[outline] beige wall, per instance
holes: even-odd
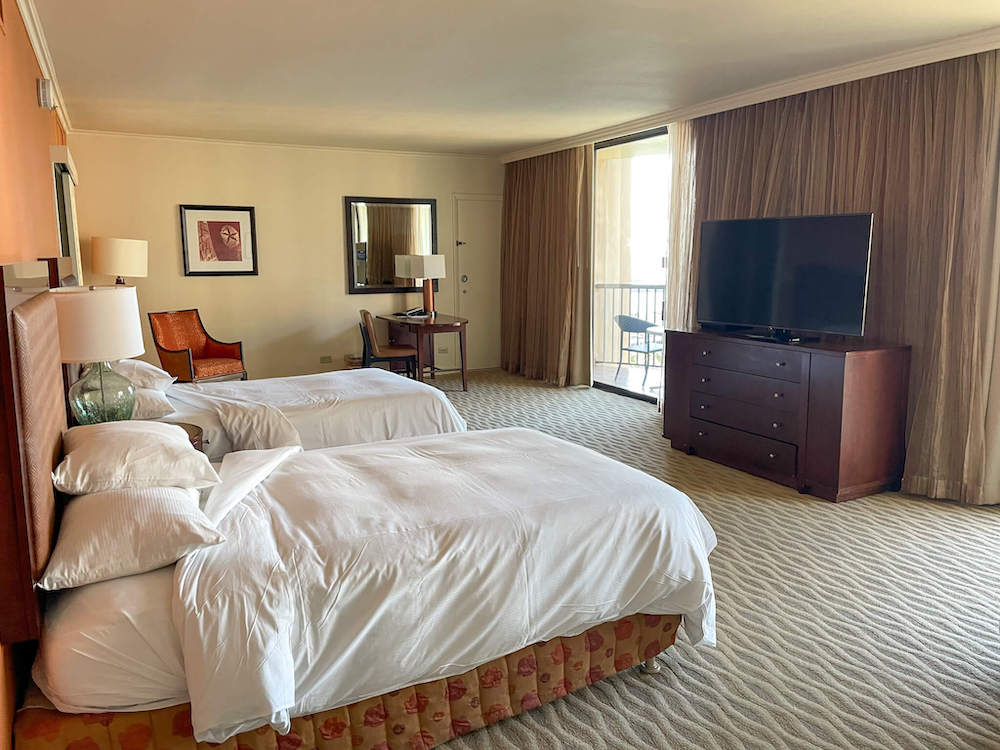
[[[53,175],[49,152],[50,146],[65,144],[65,136],[54,111],[39,108],[36,96],[36,81],[41,73],[16,2],[7,0],[3,4],[6,29],[0,32],[0,263],[12,263],[59,255],[59,242],[54,197]]]
[[[263,146],[204,141],[72,133],[68,142],[80,175],[77,197],[86,282],[106,283],[86,273],[92,235],[137,238],[149,240],[149,277],[136,280],[146,340],[146,360],[157,361],[144,314],[148,311],[198,307],[210,334],[223,340],[242,340],[250,377],[267,377],[315,372],[342,367],[345,353],[361,353],[357,311],[364,306],[377,315],[421,304],[420,296],[389,294],[347,295],[344,237],[343,196],[436,197],[438,204],[438,247],[448,258],[449,278],[442,282],[435,302],[442,313],[454,312],[455,301],[453,193],[500,194],[504,169],[495,159],[334,149]],[[254,277],[184,277],[178,209],[181,203],[255,206],[260,276]],[[319,364],[322,355],[332,355],[333,365]]]

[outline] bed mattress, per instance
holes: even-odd
[[[171,618],[174,565],[152,572],[106,581],[55,593],[49,597],[39,649],[32,671],[34,682],[60,705],[74,709],[98,706],[120,711],[138,705],[153,708],[175,705],[188,700],[180,641]]]

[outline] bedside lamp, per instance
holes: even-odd
[[[91,245],[91,270],[96,274],[115,275],[117,285],[125,285],[125,277],[147,277],[148,242],[144,240],[113,238],[93,237]]]
[[[61,359],[63,363],[86,364],[82,377],[69,389],[69,399],[72,412],[78,423],[87,424],[131,419],[135,402],[134,387],[129,380],[111,369],[110,362],[143,354],[144,350],[136,291],[132,286],[117,285],[91,288],[68,287],[49,290],[56,302]]]
[[[434,301],[433,279],[446,278],[446,267],[444,255],[433,254],[431,255],[394,255],[395,273],[397,277],[406,278],[423,279],[423,290],[424,312],[432,316],[435,314]]]

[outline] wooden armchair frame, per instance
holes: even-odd
[[[242,341],[232,342],[220,341],[207,332],[197,308],[190,308],[181,310],[154,312],[148,313],[152,337],[163,368],[181,382],[195,382],[193,354],[191,348],[177,349],[169,349],[161,345],[157,338],[153,321],[155,315],[166,315],[193,312],[201,329],[209,342],[205,353],[226,358],[239,359],[243,364]],[[236,374],[240,374],[240,380],[247,380],[247,374],[244,363],[242,372],[213,377],[197,379],[199,383],[230,379]]]

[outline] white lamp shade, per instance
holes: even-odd
[[[395,276],[403,278],[418,278],[425,279],[446,278],[446,272],[445,259],[443,255],[432,254],[434,255],[395,255]]]
[[[147,277],[147,268],[148,242],[144,240],[113,238],[93,237],[91,245],[91,268],[94,273],[126,277]]]
[[[114,286],[83,288],[67,287],[49,290],[56,300],[61,358],[64,363],[81,363],[111,361],[138,356],[144,353],[144,349],[136,290],[133,286],[118,285]]]
[[[416,256],[408,255],[394,255],[394,266],[395,276],[401,278],[414,278],[412,259]]]
[[[444,255],[432,254],[430,255],[418,255],[414,256],[414,278],[434,279],[446,277],[446,270],[445,259]]]

